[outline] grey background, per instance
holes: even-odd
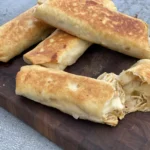
[[[27,125],[22,122],[0,107],[0,150],[59,150],[61,149],[51,142],[34,130]],[[115,3],[119,11],[127,14],[133,16],[137,16],[145,21],[150,24],[150,0],[113,0]],[[21,3],[19,9],[17,5],[17,9],[13,4],[13,0],[6,0],[10,2],[9,8],[10,6],[11,10],[11,12],[9,9],[5,2],[6,1],[0,0],[0,4],[2,9],[0,9],[0,14],[3,14],[3,17],[0,17],[0,22],[6,22],[12,18],[15,17],[12,10],[17,11],[18,14],[28,9],[28,8],[22,1]],[[36,0],[30,0],[26,0],[26,4],[27,2],[28,1],[29,5],[29,6],[33,6],[36,2]],[[7,14],[7,18],[5,17]]]

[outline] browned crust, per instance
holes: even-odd
[[[71,49],[71,44],[76,41],[79,40],[78,38],[68,34],[60,30],[57,30],[50,36],[42,42],[35,48],[31,51],[24,55],[24,58],[29,60],[33,63],[31,64],[41,64],[50,62],[53,63],[59,63],[59,57],[69,49]]]
[[[81,24],[83,24],[84,29],[88,30],[87,32],[80,29],[81,31],[76,34],[75,32],[70,29],[67,30],[67,23],[64,24],[66,24],[66,28],[60,25],[55,24],[55,26],[69,33],[77,36],[86,40],[100,44],[107,47],[107,42],[106,44],[104,38],[106,38],[106,41],[110,43],[111,46],[109,48],[138,58],[148,58],[149,53],[148,32],[148,27],[146,23],[141,20],[120,13],[112,10],[110,6],[110,8],[106,7],[102,4],[102,1],[97,3],[95,0],[60,0],[62,1],[56,0],[49,0],[51,1],[47,1],[36,11],[37,13],[35,14],[38,18],[38,12],[40,16],[40,9],[44,8],[52,8],[52,12],[58,14],[55,12],[61,13],[68,16],[69,17],[64,17],[64,20],[62,18],[62,22],[65,21],[66,18],[71,19],[69,26],[76,26],[72,28],[76,30],[77,30],[78,23],[81,22]],[[114,37],[112,41],[116,41],[116,43],[113,42],[111,43],[111,38]],[[84,32],[89,35],[86,37],[84,34]],[[94,37],[95,34],[95,40],[94,38],[90,39],[89,37]],[[53,24],[52,21],[46,21],[48,22]],[[101,38],[98,38],[99,33]],[[122,46],[118,45],[121,44]],[[57,23],[60,24],[60,22]],[[61,17],[60,20],[61,22]],[[71,24],[74,23],[76,24]]]
[[[32,42],[34,45],[37,41],[38,42],[44,38],[54,30],[55,29],[42,21],[37,19],[33,16],[34,11],[36,7],[36,6],[30,9],[18,16],[14,19],[5,24],[0,27],[0,61],[2,61],[6,62],[10,59],[16,55],[17,55],[30,46]],[[43,38],[42,36],[43,34]],[[27,40],[28,42],[26,42]],[[31,43],[29,44],[27,43]]]
[[[4,30],[0,33],[0,42],[3,43],[7,40],[11,40],[12,44],[14,41],[15,43],[19,42],[20,38],[23,36],[26,36],[24,37],[29,38],[32,34],[33,31],[32,28],[28,29],[28,32],[26,32],[22,35],[22,33],[24,30],[25,23],[27,27],[28,25],[26,21],[28,20],[32,20],[35,27],[36,26],[38,28],[44,27],[43,28],[46,26],[48,27],[50,25],[45,24],[44,22],[39,20],[34,17],[33,16],[34,8],[36,7],[32,8],[20,15],[16,18],[5,24],[5,27],[2,26],[0,29]]]
[[[47,92],[57,96],[60,97],[65,100],[65,99],[70,100],[79,105],[85,104],[86,106],[86,103],[90,105],[90,103],[98,104],[97,105],[97,107],[102,108],[106,101],[110,100],[113,96],[114,92],[114,89],[110,85],[105,82],[86,77],[74,75],[63,71],[59,71],[50,69],[48,69],[38,66],[33,66],[35,65],[31,66],[28,66],[22,67],[21,71],[17,74],[16,83],[17,91],[22,91],[23,85],[28,85],[34,89],[34,90],[39,92],[39,94],[42,93],[43,89]],[[76,92],[68,88],[69,84],[76,84],[78,88]]]
[[[135,18],[130,17],[117,12],[112,11],[104,7],[102,3],[97,3],[96,1],[90,0],[71,0],[73,1],[67,0],[51,0],[53,1],[49,1],[50,5],[50,7],[54,7],[57,8],[61,10],[70,16],[74,18],[79,18],[90,24],[95,30],[99,31],[99,29],[109,30],[110,32],[110,34],[116,33],[122,35],[120,36],[125,36],[134,40],[143,41],[148,42],[148,35],[147,33],[148,29],[146,23],[145,23],[142,21]]]

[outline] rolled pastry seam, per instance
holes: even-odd
[[[101,1],[101,3],[94,0],[71,0],[73,1],[67,0],[48,0],[42,4],[38,6],[35,12],[35,16],[46,22],[51,25],[63,30],[68,33],[90,42],[99,44],[124,54],[138,58],[150,58],[150,49],[148,39],[148,25],[144,22],[142,20],[125,15],[116,11],[112,10],[110,6],[105,6]]]
[[[41,65],[46,67],[51,68],[63,70],[68,66],[69,66],[75,63],[80,56],[85,52],[92,43],[82,40],[69,34],[57,29],[55,32],[42,42],[36,47],[31,51],[24,55],[24,61],[29,64]]]
[[[63,112],[73,116],[76,119],[81,118],[79,119],[84,119],[99,123],[104,123],[115,127],[118,123],[118,118],[122,119],[124,115],[123,112],[124,106],[122,102],[120,105],[114,105],[117,100],[123,102],[124,97],[120,97],[119,90],[117,93],[114,86],[108,82],[94,79],[86,77],[76,75],[64,72],[65,71],[56,70],[34,65],[30,66],[25,66],[21,68],[20,72],[18,72],[16,79],[16,94],[26,97],[36,102],[52,107],[56,108]]]
[[[4,62],[8,62],[9,60],[23,52],[26,49],[44,39],[54,31],[54,27],[52,27],[44,22],[37,19],[33,16],[35,9],[38,6],[34,6],[36,7],[33,7],[27,11],[18,16],[12,20],[1,26],[0,27],[0,61]]]
[[[126,103],[125,101],[126,109],[126,113],[134,112],[137,111],[141,111],[145,112],[150,111],[150,60],[146,59],[144,59],[139,61],[135,64],[129,69],[125,71],[122,72],[119,76],[119,80],[125,92],[126,96]]]

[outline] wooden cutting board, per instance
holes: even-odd
[[[15,95],[15,77],[21,66],[25,65],[21,56],[17,57],[8,63],[0,63],[0,106],[4,108],[29,125],[45,136],[52,141],[64,149],[69,150],[85,150],[83,149],[92,150],[150,150],[150,113],[134,113],[126,116],[124,120],[120,121],[119,125],[115,128],[100,124],[93,123],[88,121],[78,120],[73,119],[72,117],[61,112],[55,109],[44,106],[22,97]],[[128,68],[138,60],[135,59],[116,52],[109,50],[98,45],[94,45],[89,48],[81,58],[72,66],[67,68],[66,71],[72,73],[91,77],[95,78],[99,76],[102,72],[113,72],[118,74],[124,69]],[[24,1],[6,0],[0,3],[7,5],[6,7],[13,3],[16,7],[12,12],[17,14],[17,13],[20,8],[19,4],[23,3],[27,7],[31,6],[30,0]],[[4,23],[1,18],[0,20],[0,24]],[[3,15],[0,12],[0,19]],[[10,18],[9,14],[8,16],[9,20]],[[7,19],[7,14],[5,16]]]

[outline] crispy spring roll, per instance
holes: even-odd
[[[71,74],[63,71],[50,69],[34,65],[30,66],[25,66],[21,68],[20,72],[18,72],[16,79],[16,94],[26,97],[36,102],[52,107],[56,108],[63,112],[73,116],[76,119],[80,118],[81,119],[86,119],[95,122],[100,123],[104,123],[115,127],[118,123],[118,119],[122,119],[124,116],[124,95],[120,91],[122,90],[116,90],[116,86],[110,82],[102,80],[98,80],[86,77]]]
[[[90,42],[99,44],[124,54],[138,58],[150,58],[150,50],[148,38],[148,26],[146,23],[139,19],[131,17],[110,9],[101,3],[101,4],[94,0],[47,0],[46,2],[38,6],[35,12],[35,16],[50,24],[51,25],[63,30],[68,33]]]
[[[150,60],[146,59],[144,59],[139,61],[129,69],[125,71],[124,71],[119,75],[119,79],[124,91],[126,95],[126,103],[125,101],[126,109],[126,113],[134,112],[137,111],[141,111],[145,112],[150,111]]]
[[[41,65],[46,67],[51,68],[63,70],[68,66],[69,66],[75,63],[79,57],[83,54],[92,43],[85,41],[69,34],[63,31],[59,30],[58,30],[49,37],[41,43],[35,48],[31,51],[24,55],[24,61],[29,64]],[[99,0],[96,2],[100,2],[104,4],[105,6],[110,8],[110,9],[115,11],[116,9],[115,5],[114,4],[111,0]],[[46,0],[39,0],[38,3],[41,4]]]
[[[23,13],[14,19],[5,24],[1,26],[0,27],[0,61],[4,62],[8,62],[11,59],[17,55],[18,55],[26,49],[44,39],[51,33],[54,31],[54,27],[52,27],[42,21],[41,21],[37,19],[33,16],[34,11],[37,6],[34,7]]]
[[[24,61],[29,64],[33,64],[40,65],[50,68],[64,70],[66,67],[71,65],[75,63],[77,60],[86,50],[91,44],[91,43],[80,39],[71,35],[60,30],[56,30],[54,33],[42,42],[36,47],[31,51],[24,55]]]

